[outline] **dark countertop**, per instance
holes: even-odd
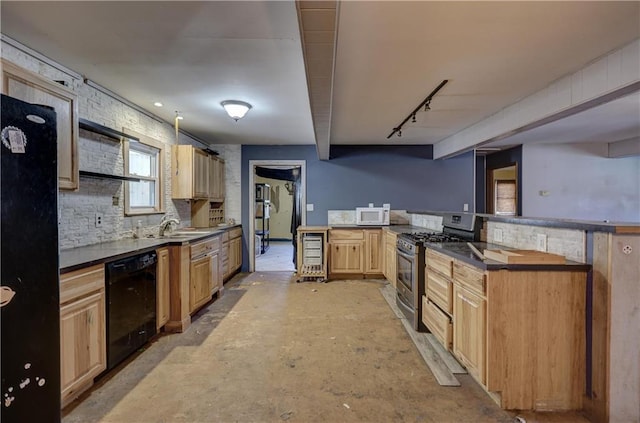
[[[587,271],[591,269],[591,265],[581,263],[567,260],[565,264],[509,264],[487,259],[481,261],[473,252],[466,243],[462,242],[456,243],[429,243],[426,247],[460,260],[466,263],[484,270],[498,270],[505,269],[515,271],[521,270],[522,271],[534,270],[539,271]],[[500,245],[483,242],[473,242],[472,245],[482,252],[487,249],[515,250],[515,248],[511,248]]]
[[[237,224],[218,228],[196,229],[199,232],[207,231],[207,234],[195,234],[192,236],[188,236],[156,238],[148,238],[134,239],[130,238],[79,247],[60,251],[60,273],[66,273],[84,267],[116,260],[170,245],[181,245],[222,234],[231,229],[242,225]],[[179,229],[179,231],[184,231],[184,229]]]
[[[389,229],[389,230],[397,233],[410,232],[425,232],[434,231],[427,228],[408,225],[405,224],[401,225],[371,225],[341,224],[327,225],[331,229]]]
[[[620,233],[629,234],[640,234],[640,223],[634,222],[622,222],[592,221],[568,219],[547,218],[512,216],[502,216],[477,213],[476,215],[491,221],[533,226],[582,230],[590,232]],[[443,211],[407,211],[407,213],[414,214],[422,214],[439,216],[445,213],[452,213]],[[468,214],[465,212],[458,212],[461,214]]]

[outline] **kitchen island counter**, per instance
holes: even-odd
[[[455,242],[451,243],[428,243],[425,247],[453,257],[473,266],[485,270],[490,270],[535,271],[587,271],[591,269],[591,265],[568,260],[563,264],[510,264],[488,259],[480,260],[466,243],[462,242]],[[483,242],[475,242],[470,243],[482,253],[486,249],[505,250],[507,251],[516,249],[500,245]]]

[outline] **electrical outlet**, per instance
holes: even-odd
[[[469,212],[469,204],[465,203],[464,205],[463,203],[463,211],[467,212],[468,210]]]
[[[312,203],[308,203],[310,204],[306,204],[306,211],[310,211],[310,212],[314,211],[314,204]]]
[[[547,235],[545,234],[537,234],[537,250],[539,251],[546,252],[547,250]]]
[[[104,217],[102,213],[96,213],[95,216],[95,226],[97,227],[101,227],[103,223],[103,219]]]
[[[503,242],[503,233],[502,229],[494,229],[493,234],[494,238],[494,242],[499,243]]]
[[[112,196],[112,205],[114,206],[118,206],[119,204],[119,197],[117,196]]]

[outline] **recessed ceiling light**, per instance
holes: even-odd
[[[159,107],[163,107],[163,103],[158,101],[156,101],[155,103],[154,101],[154,106]]]

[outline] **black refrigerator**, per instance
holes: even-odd
[[[1,99],[1,132],[0,193],[1,215],[0,229],[1,259],[0,265],[1,375],[1,390],[2,400],[0,416],[1,423],[46,422],[60,422],[60,356],[59,267],[57,207],[58,190],[57,183],[57,169],[56,114],[52,108],[34,105],[3,95]]]

